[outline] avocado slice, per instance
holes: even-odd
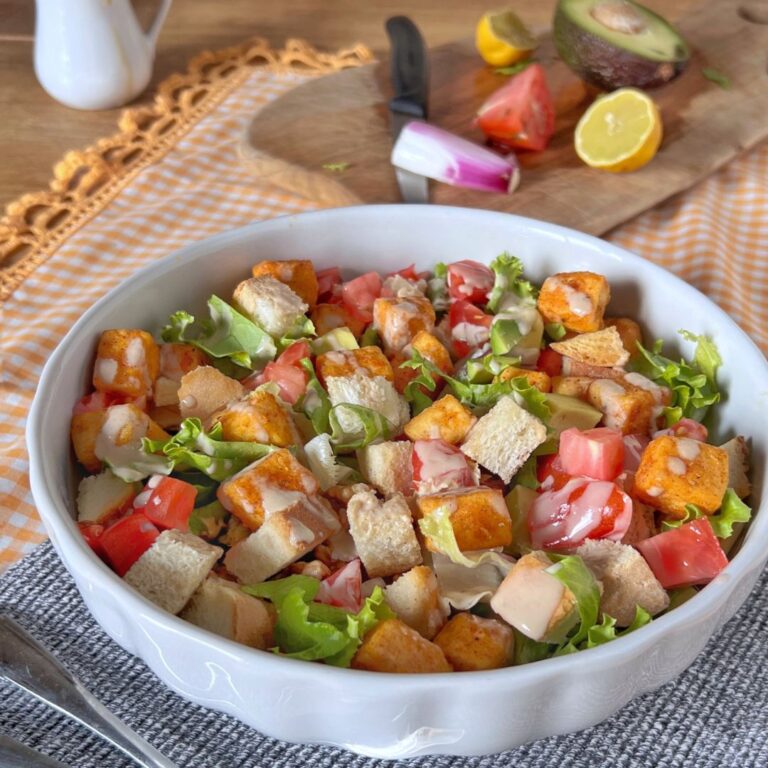
[[[584,80],[602,89],[610,90],[627,86],[649,88],[661,85],[673,79],[683,71],[689,59],[689,50],[683,38],[665,19],[633,0],[560,0],[556,8],[553,26],[554,41],[559,54],[565,63]]]
[[[581,430],[591,429],[598,424],[603,415],[600,411],[583,401],[575,397],[554,393],[546,393],[545,398],[551,412],[549,425],[558,436],[567,429],[575,427]]]

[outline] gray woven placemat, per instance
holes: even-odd
[[[495,756],[476,758],[425,757],[401,763],[361,758],[342,750],[325,747],[292,745],[267,738],[232,718],[189,704],[165,688],[144,664],[128,655],[105,635],[87,611],[73,583],[50,544],[44,544],[0,578],[0,612],[10,615],[37,637],[115,713],[183,768],[372,768],[402,765],[411,768],[523,768],[614,767],[696,768],[768,766],[768,573],[764,574],[746,605],[709,645],[693,666],[674,682],[629,704],[608,722],[578,734],[544,740]],[[0,682],[0,731],[75,768],[128,768],[132,763],[75,724],[7,684]]]

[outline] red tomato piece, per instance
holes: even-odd
[[[607,481],[595,481],[582,478],[572,478],[559,490],[544,491],[534,501],[529,511],[528,523],[533,549],[573,549],[583,543],[587,538],[595,539],[605,538],[619,542],[629,528],[633,509],[631,499],[614,483]]]
[[[453,347],[456,357],[465,357],[473,350],[487,344],[490,337],[490,329],[493,317],[486,314],[470,302],[465,300],[452,301],[449,312],[449,322]]]
[[[567,484],[572,478],[563,469],[559,456],[556,453],[551,455],[543,456],[538,459],[537,474],[537,479],[540,485],[539,491],[555,491],[559,490]]]
[[[728,560],[707,518],[701,518],[636,543],[636,547],[646,560],[657,579],[665,589],[705,584],[710,581],[726,567]]]
[[[536,365],[537,370],[545,372],[551,377],[560,376],[562,372],[562,364],[563,356],[546,346],[540,353]]]
[[[269,362],[261,373],[259,383],[272,382],[276,383],[280,391],[280,397],[291,405],[295,404],[305,392],[308,380],[308,373],[296,365],[287,365],[276,362]]]
[[[99,542],[104,552],[107,561],[118,575],[122,577],[140,557],[152,544],[160,533],[157,527],[141,512],[135,512],[106,528],[99,538]]]
[[[362,586],[361,563],[360,559],[354,559],[336,571],[321,582],[320,587],[315,597],[315,601],[329,605],[336,606],[353,613],[359,612],[362,606]]]
[[[318,282],[318,303],[326,303],[334,295],[336,287],[341,285],[342,281],[341,273],[339,267],[333,267],[317,271],[316,275]]]
[[[80,522],[78,526],[81,533],[86,542],[89,546],[99,557],[103,558],[105,554],[104,550],[100,542],[100,538],[104,531],[105,526],[94,523],[84,523]]]
[[[483,132],[491,141],[504,147],[540,151],[546,147],[555,131],[555,112],[553,100],[547,84],[545,73],[540,64],[532,64],[491,95],[479,109],[477,115],[477,124]]]
[[[625,435],[623,439],[624,445],[624,454],[623,471],[632,473],[636,472],[639,466],[642,454],[650,441],[647,435],[639,434]]]
[[[294,342],[281,353],[275,362],[279,364],[299,366],[299,364],[302,359],[311,357],[311,349],[309,343],[305,338]]]
[[[409,281],[414,282],[418,281],[420,279],[425,279],[429,276],[428,272],[417,273],[415,269],[415,264],[412,264],[405,268],[397,271],[395,271],[387,274],[387,277],[392,277],[398,275]]]
[[[364,322],[369,323],[373,318],[372,309],[375,299],[381,295],[382,283],[380,275],[376,272],[369,272],[343,284],[342,289],[343,302],[354,315]]]
[[[80,399],[75,405],[73,409],[73,414],[78,414],[103,411],[112,406],[125,403],[130,399],[120,394],[95,391]]]
[[[441,439],[431,439],[429,440],[418,440],[413,443],[412,458],[413,484],[418,493],[427,494],[455,488],[476,486],[474,474],[461,450]]]
[[[156,475],[149,479],[146,488],[134,499],[134,509],[146,515],[149,520],[160,528],[188,531],[189,525],[189,518],[194,508],[197,492],[196,488],[191,484],[175,478]]]
[[[604,427],[582,431],[576,428],[569,428],[560,434],[559,451],[560,461],[564,471],[571,476],[582,476],[600,480],[614,480],[622,471],[624,460],[624,444],[622,433],[617,430]]]
[[[449,265],[447,271],[447,282],[450,298],[457,300],[464,300],[474,303],[485,303],[494,285],[495,277],[491,269],[485,265],[471,260],[462,260]]]
[[[708,429],[702,424],[694,420],[687,418],[683,418],[671,427],[666,429],[660,430],[654,433],[653,437],[667,436],[684,437],[690,438],[702,442],[706,442],[708,435]]]

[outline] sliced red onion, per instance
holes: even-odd
[[[508,193],[513,192],[519,184],[520,169],[514,154],[501,156],[492,151],[430,124],[414,120],[404,126],[393,148],[391,162],[396,167],[452,185],[478,190]]]

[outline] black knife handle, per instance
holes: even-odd
[[[428,83],[428,74],[426,50],[423,38],[413,21],[405,16],[397,16],[387,19],[386,30],[389,37],[392,51],[391,56],[391,77],[395,93],[389,104],[390,111],[425,120],[427,119]]]

